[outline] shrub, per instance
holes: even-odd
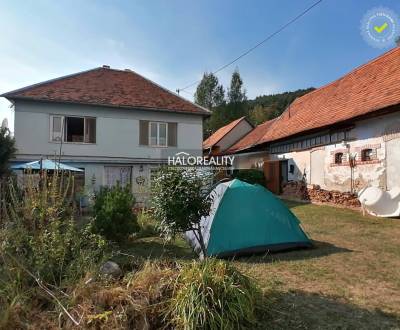
[[[207,255],[202,235],[202,229],[200,225],[201,218],[209,214],[211,207],[211,197],[204,194],[204,182],[202,177],[195,170],[165,167],[162,167],[159,171],[152,185],[152,204],[155,218],[159,223],[159,227],[162,237],[169,239],[175,237],[176,234],[192,230],[201,248],[203,257]]]
[[[129,186],[122,187],[118,184],[111,188],[104,187],[96,194],[94,206],[94,224],[93,228],[95,232],[103,235],[108,239],[118,242],[122,242],[128,238],[128,236],[138,231],[139,227],[137,223],[137,217],[132,211],[135,201]]]
[[[247,169],[245,170],[234,170],[233,173],[233,177],[252,184],[258,184],[264,186],[265,186],[265,179],[263,171],[254,169]]]
[[[261,295],[260,291],[250,278],[242,274],[232,266],[225,262],[213,259],[207,259],[201,262],[195,262],[185,265],[177,277],[174,286],[174,290],[171,301],[168,305],[166,312],[166,317],[174,328],[181,329],[238,329],[249,326],[255,322],[255,310],[256,304]]]

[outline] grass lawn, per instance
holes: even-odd
[[[305,230],[314,241],[316,247],[312,249],[244,258],[233,261],[238,268],[258,281],[265,294],[265,312],[260,315],[259,329],[400,329],[400,219],[382,219],[362,215],[355,211],[324,206],[286,202],[292,211],[299,217]],[[190,259],[194,257],[191,251],[183,241],[179,240],[174,244],[165,245],[157,238],[144,238],[135,242],[127,251],[150,258],[173,257],[180,259]]]

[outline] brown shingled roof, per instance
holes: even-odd
[[[315,129],[322,128],[376,111],[400,103],[400,47],[396,47],[377,58],[357,68],[341,78],[331,83],[305,95],[295,100],[290,106],[271,126],[257,144],[270,142]]]
[[[205,115],[210,115],[208,110],[189,101],[166,89],[130,70],[117,70],[104,66],[37,84],[3,94],[2,96],[12,100],[15,99],[26,99],[42,101],[49,101],[67,103],[77,103],[115,107],[149,109]]]
[[[242,117],[237,119],[228,124],[227,125],[220,128],[208,138],[203,142],[203,149],[207,149],[212,147],[216,144],[225,136],[237,125],[243,120],[246,120],[246,117]]]
[[[272,119],[261,124],[256,127],[236,143],[223,153],[226,153],[224,154],[234,153],[250,148],[256,145],[259,140],[266,134],[276,119]]]

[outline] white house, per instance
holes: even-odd
[[[182,151],[201,154],[202,150],[202,132],[203,118],[209,115],[209,111],[188,101],[130,70],[115,70],[107,66],[103,66],[19,89],[2,95],[13,104],[15,111],[15,123],[14,132],[18,151],[14,162],[24,162],[46,158],[62,157],[60,161],[85,170],[85,186],[90,189],[105,185],[112,186],[118,181],[124,184],[130,183],[139,203],[146,198],[152,170],[165,162],[168,156]]]
[[[260,125],[239,140],[223,153],[235,155],[235,167],[240,168],[260,167],[264,169],[268,188],[275,193],[280,193],[285,182],[305,180],[309,184],[317,185],[326,190],[357,191],[364,187],[373,186],[388,190],[400,185],[400,47],[396,47],[377,58],[359,67],[342,77],[295,100],[280,117]]]

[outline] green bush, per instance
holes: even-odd
[[[128,238],[132,234],[138,231],[139,227],[137,223],[137,217],[132,211],[135,201],[129,186],[121,187],[119,184],[111,188],[104,187],[96,194],[94,206],[94,224],[93,228],[95,233],[100,233],[108,239],[117,242],[122,242]]]
[[[181,233],[192,230],[201,247],[201,255],[206,256],[206,250],[202,234],[202,229],[200,225],[201,218],[209,214],[211,207],[211,197],[204,194],[204,179],[199,172],[193,169],[185,169],[170,167],[162,167],[158,172],[152,184],[152,202],[154,218],[158,221],[161,235],[166,239],[174,238],[179,233]]]
[[[255,310],[256,304],[261,296],[261,292],[251,279],[241,273],[232,266],[225,262],[214,259],[207,259],[201,262],[195,262],[185,265],[177,276],[172,297],[166,311],[166,318],[171,324],[172,328],[183,329],[240,329],[254,324],[255,320]]]
[[[264,186],[265,184],[265,179],[263,171],[254,169],[247,169],[245,170],[234,170],[233,173],[233,177],[252,184],[258,184]]]

